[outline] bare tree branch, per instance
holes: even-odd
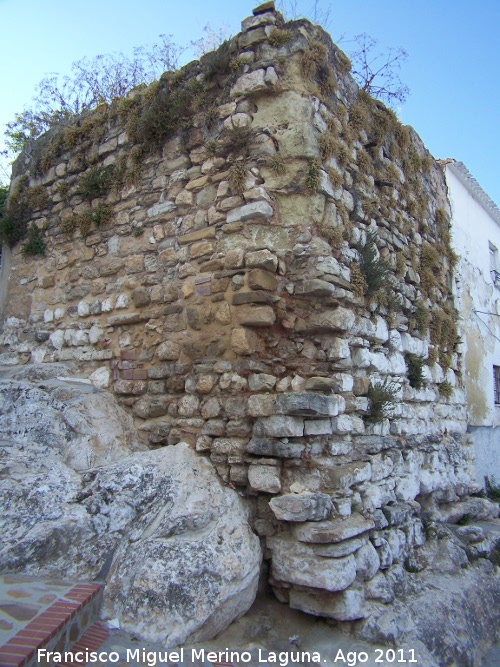
[[[379,50],[377,40],[364,33],[353,38],[359,48],[349,53],[352,65],[352,74],[361,88],[373,96],[392,105],[397,102],[404,103],[408,97],[409,89],[401,80],[399,74],[402,63],[407,60],[409,54],[402,48],[389,48],[385,50]]]

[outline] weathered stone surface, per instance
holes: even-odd
[[[250,485],[253,489],[267,493],[277,493],[281,490],[280,473],[279,468],[272,466],[253,464],[248,468],[248,480]]]
[[[265,327],[272,326],[276,320],[276,314],[271,306],[239,306],[236,312],[239,324],[243,326]]]
[[[302,493],[298,494],[288,494],[273,498],[269,505],[277,519],[284,521],[293,521],[297,522],[308,521],[317,521],[327,519],[330,514],[333,507],[331,499],[329,495],[322,493]]]
[[[180,346],[176,343],[172,341],[165,341],[158,346],[157,351],[157,355],[160,360],[170,360],[175,361],[179,358],[180,354]]]
[[[264,80],[265,71],[261,68],[250,73],[245,74],[238,78],[231,90],[230,95],[233,98],[255,93],[266,89],[266,84]]]
[[[354,485],[370,480],[371,476],[371,467],[370,463],[359,462],[336,466],[330,470],[325,475],[328,485],[337,490],[346,489]]]
[[[326,543],[335,543],[352,538],[374,528],[374,522],[370,519],[365,519],[361,514],[352,514],[352,515],[322,522],[301,524],[293,527],[293,532],[296,538],[301,542],[325,544]]]
[[[309,280],[305,280],[295,286],[295,296],[301,296],[320,297],[329,296],[334,293],[335,289],[331,283],[318,279],[311,279]]]
[[[354,557],[356,561],[356,566],[357,574],[365,581],[372,579],[380,568],[380,562],[378,554],[375,548],[369,540],[365,545],[355,552]]]
[[[264,417],[256,421],[254,425],[254,435],[258,437],[302,437],[304,430],[304,420],[297,417],[285,416],[277,416]]]
[[[276,256],[268,250],[259,250],[261,251],[248,252],[245,257],[246,266],[250,268],[259,268],[271,272],[276,272],[278,265],[278,261]]]
[[[289,415],[312,416],[334,416],[338,414],[341,401],[340,397],[336,396],[326,396],[322,394],[296,392],[298,393],[281,393],[277,398],[277,409],[280,413]]]
[[[265,290],[272,291],[276,289],[278,282],[274,273],[260,269],[254,269],[248,273],[248,283],[252,290]]]
[[[118,406],[111,393],[99,390],[90,383],[79,382],[70,376],[75,368],[61,364],[30,365],[20,370],[14,368],[1,380],[0,419],[0,437],[27,446],[34,443],[43,448],[52,448],[60,457],[61,462],[77,470],[82,470],[116,461],[133,451],[146,449],[137,440],[131,416]]]
[[[307,586],[332,592],[344,590],[355,580],[355,561],[352,555],[344,558],[332,559],[326,559],[303,553],[300,549],[296,551],[295,544],[277,540],[273,542],[271,575],[273,580],[280,582],[286,582],[302,586]]]
[[[259,541],[249,528],[247,511],[236,493],[220,484],[212,465],[184,444],[129,455],[136,443],[127,448],[118,441],[124,429],[119,420],[112,423],[100,404],[99,423],[92,426],[93,436],[104,428],[115,432],[98,467],[82,476],[64,462],[79,465],[77,458],[68,455],[68,441],[75,433],[63,419],[70,415],[74,424],[82,424],[82,404],[90,397],[98,397],[102,404],[103,394],[90,385],[50,377],[51,369],[49,364],[38,379],[44,386],[44,390],[23,378],[2,381],[2,408],[15,399],[18,408],[2,412],[2,439],[10,438],[11,446],[3,449],[10,474],[0,480],[0,524],[3,542],[0,563],[3,571],[92,580],[112,553],[103,607],[104,618],[119,618],[121,627],[149,641],[173,647],[188,639],[199,640],[211,638],[249,608],[256,594],[260,566]],[[46,421],[40,421],[40,414],[46,414]],[[90,393],[84,393],[82,386],[90,388]]]
[[[363,608],[364,596],[362,591],[356,589],[350,588],[338,593],[321,593],[301,591],[293,589],[290,592],[290,607],[294,609],[298,609],[306,613],[342,621],[350,621],[364,618],[367,614]]]
[[[312,544],[314,553],[322,557],[335,558],[346,556],[354,553],[367,543],[367,537],[363,535],[364,536],[351,538],[335,544]]]
[[[231,333],[231,347],[234,352],[243,356],[251,355],[259,349],[259,339],[257,334],[253,331],[247,328],[241,327],[235,327]]]
[[[253,454],[261,456],[267,456],[285,458],[299,458],[304,450],[304,445],[296,443],[283,442],[276,439],[266,439],[253,437],[248,444],[246,448],[247,452]]]
[[[273,214],[273,210],[270,204],[265,201],[255,201],[230,211],[227,216],[227,223],[233,223],[239,221],[244,221],[252,219],[263,219],[270,218]]]
[[[341,331],[350,331],[354,325],[355,317],[353,312],[341,306],[340,306],[334,310],[326,310],[320,313],[312,315],[308,320],[304,327],[305,330],[326,331],[338,332]]]

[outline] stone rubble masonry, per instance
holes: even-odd
[[[213,110],[218,120],[207,130],[204,112],[194,115],[192,128],[181,137],[173,136],[145,158],[134,181],[108,194],[102,201],[112,208],[115,219],[83,236],[76,230],[72,239],[62,233],[59,222],[83,207],[75,186],[84,169],[78,147],[61,155],[59,164],[28,184],[45,186],[53,206],[35,213],[33,221],[45,230],[46,258],[24,258],[18,246],[12,252],[0,352],[0,365],[71,361],[83,376],[114,393],[134,419],[144,443],[156,448],[184,441],[212,460],[221,480],[258,499],[254,525],[271,557],[271,581],[277,596],[295,608],[343,621],[363,617],[365,597],[391,603],[394,593],[381,583],[380,574],[400,565],[423,540],[419,513],[433,511],[472,490],[472,450],[466,436],[465,400],[460,378],[460,355],[454,352],[448,370],[429,360],[430,333],[420,334],[409,323],[422,299],[415,253],[425,241],[433,245],[431,213],[448,207],[443,176],[434,161],[411,177],[424,195],[427,213],[417,219],[394,187],[377,185],[367,160],[381,172],[404,179],[399,154],[363,128],[350,148],[345,142],[357,123],[357,85],[339,65],[342,59],[327,35],[306,21],[294,22],[282,46],[271,45],[279,15],[271,7],[245,20],[236,39],[241,67],[237,74],[218,75],[210,85],[221,91]],[[376,234],[379,251],[391,269],[399,303],[382,304],[359,296],[354,285],[355,243],[364,239],[368,230]],[[119,120],[107,124],[103,138],[89,149],[101,165],[117,165],[134,148]],[[311,42],[325,43],[336,90],[325,97],[313,77],[304,77],[302,64]],[[395,388],[394,410],[379,422],[370,421],[369,385],[388,382]],[[418,390],[410,387],[404,354],[411,353],[423,361],[424,387]],[[223,143],[230,128],[249,128],[250,140],[241,151]],[[405,152],[423,161],[427,152],[413,130]],[[230,169],[241,162],[246,179],[241,187],[235,186]],[[447,380],[454,390],[449,398],[440,397],[439,384]],[[208,140],[219,142],[215,157],[207,151]],[[334,147],[327,158],[329,130],[335,133]],[[319,165],[318,188],[309,187]],[[67,200],[59,194],[64,183],[70,188]]]

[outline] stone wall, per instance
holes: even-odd
[[[244,20],[241,33],[218,51],[124,100],[102,108],[41,139],[36,150],[18,160],[10,201],[24,203],[25,223],[36,225],[46,245],[45,257],[25,255],[19,243],[12,253],[0,363],[73,361],[97,386],[113,391],[134,417],[142,439],[154,448],[185,441],[210,458],[223,482],[257,499],[256,532],[261,536],[271,563],[271,583],[279,599],[307,612],[347,621],[368,616],[372,605],[392,602],[396,578],[426,539],[423,521],[449,516],[449,504],[471,490],[471,449],[465,436],[465,412],[450,277],[454,259],[449,247],[448,206],[442,173],[413,130],[400,125],[392,112],[357,88],[344,55],[321,29],[303,20],[284,25],[272,9]]]

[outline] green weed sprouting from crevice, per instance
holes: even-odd
[[[316,192],[319,186],[320,182],[320,166],[319,162],[315,159],[310,159],[308,166],[308,170],[306,176],[305,184],[307,189],[312,192]]]
[[[245,161],[238,161],[231,166],[229,170],[228,180],[231,188],[232,193],[236,195],[242,195],[245,190],[245,183],[247,175],[247,170]]]
[[[269,167],[274,173],[276,175],[284,175],[286,172],[286,167],[284,159],[280,154],[276,153],[276,154],[272,155],[267,163]]]
[[[417,389],[421,389],[424,383],[423,369],[424,363],[423,359],[413,354],[409,353],[405,355],[405,360],[407,365],[409,382],[411,387]]]
[[[7,198],[8,191],[2,192],[3,200],[2,213],[0,217],[0,240],[12,247],[26,236],[28,229],[28,223],[32,215],[33,211],[28,202],[27,195],[27,177],[18,179]]]
[[[491,500],[496,501],[500,501],[500,485],[496,481],[495,476],[485,476],[485,489],[487,497]]]
[[[278,48],[288,43],[292,38],[293,34],[290,30],[286,30],[273,27],[270,32],[268,39],[269,43],[273,46]]]
[[[34,223],[28,228],[27,237],[21,248],[21,252],[24,257],[31,256],[45,256],[46,250],[46,245],[43,237],[43,233]]]
[[[81,197],[89,202],[96,198],[106,195],[110,189],[113,181],[114,166],[102,167],[97,165],[92,167],[82,174],[78,182],[78,193]]]
[[[365,418],[366,422],[376,423],[381,422],[385,419],[393,416],[395,406],[398,392],[397,384],[390,382],[387,378],[383,381],[375,382],[370,384],[367,395],[369,402],[369,411]]]
[[[246,156],[248,153],[254,134],[251,128],[240,126],[231,128],[228,132],[228,147],[230,151],[239,154]]]
[[[359,243],[354,246],[360,255],[359,268],[364,276],[366,283],[366,296],[372,296],[387,285],[388,278],[390,271],[389,265],[378,256],[377,248],[375,242],[376,235],[373,231],[367,234],[365,244]]]
[[[440,396],[444,398],[449,398],[452,396],[453,392],[453,387],[451,383],[447,381],[443,381],[438,385]]]

